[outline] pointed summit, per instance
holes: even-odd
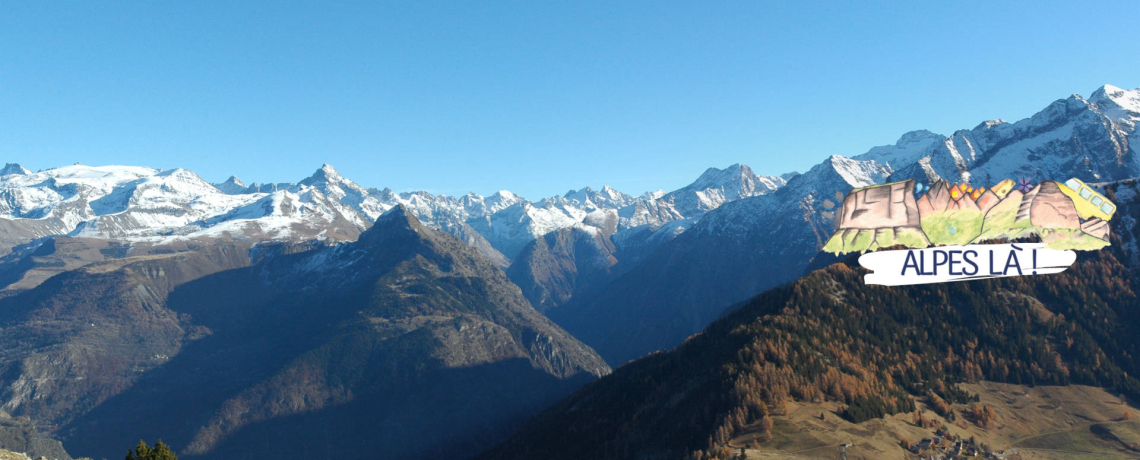
[[[408,229],[416,231],[423,226],[419,219],[402,203],[395,206],[378,217],[372,228],[380,227],[386,229]]]
[[[326,163],[309,177],[300,182],[301,185],[312,185],[332,183],[339,183],[343,178],[333,166],[327,163]]]
[[[1091,94],[1088,100],[1096,102],[1096,101],[1108,99],[1118,96],[1127,91],[1123,89],[1109,84],[1105,84],[1100,87]]]
[[[17,175],[27,175],[31,173],[30,171],[24,168],[20,165],[16,163],[7,163],[0,171],[0,176]]]
[[[514,205],[520,202],[525,202],[525,199],[507,190],[501,190],[487,197],[483,200],[486,211],[490,213],[494,213]]]
[[[212,184],[216,188],[226,194],[231,195],[243,194],[248,192],[248,188],[240,179],[235,176],[230,176],[225,182],[218,184]]]
[[[428,230],[423,225],[403,204],[398,204],[379,216],[371,226],[361,234],[357,241],[362,244],[378,247],[405,248],[414,241],[427,237]]]
[[[1133,113],[1140,112],[1140,88],[1132,90],[1127,90],[1111,85],[1103,85],[1091,94],[1088,100],[1101,108],[1101,110],[1106,110],[1111,117],[1116,119],[1131,118],[1129,112]],[[1118,109],[1126,113],[1120,113],[1113,109]]]
[[[722,169],[711,167],[707,169],[692,183],[680,190],[687,190],[696,191],[729,187],[735,189],[739,189],[745,184],[750,184],[756,180],[756,176],[750,167],[737,163]]]

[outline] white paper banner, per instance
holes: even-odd
[[[881,251],[866,253],[859,258],[859,264],[875,273],[865,275],[865,284],[895,286],[946,282],[1009,276],[1022,276],[1061,273],[1076,261],[1075,251],[1047,249],[1045,243],[1014,244],[983,244],[964,246],[947,246],[919,249]]]

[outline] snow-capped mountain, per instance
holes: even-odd
[[[676,219],[672,225],[688,225],[687,230],[661,244],[634,267],[583,297],[575,298],[550,313],[558,323],[597,350],[612,363],[620,363],[654,350],[671,347],[698,331],[734,303],[802,275],[834,230],[835,216],[847,192],[854,188],[914,177],[925,183],[942,178],[985,186],[1007,179],[1064,180],[1073,176],[1092,183],[1140,176],[1136,124],[1140,117],[1140,90],[1127,90],[1105,85],[1086,99],[1076,95],[1056,101],[1032,117],[1013,123],[995,119],[945,137],[925,130],[906,133],[893,145],[877,147],[851,158],[834,155],[803,174],[791,178],[771,193],[730,201],[697,219]],[[633,231],[612,237],[620,251]],[[667,226],[634,241],[648,241],[671,228]]]
[[[180,240],[211,239],[304,241],[314,239],[332,242],[353,240],[379,216],[398,205],[403,205],[427,225],[458,236],[504,267],[528,243],[549,232],[578,225],[598,227],[607,235],[639,227],[648,227],[632,234],[648,236],[669,222],[688,222],[728,201],[774,190],[785,183],[781,177],[757,177],[747,166],[735,165],[724,170],[710,169],[694,184],[672,193],[648,193],[636,198],[605,185],[601,190],[586,188],[532,202],[505,189],[485,197],[472,192],[459,198],[422,192],[397,193],[389,189],[366,188],[341,175],[329,164],[297,183],[246,184],[233,175],[223,183],[210,184],[187,169],[164,170],[132,166],[88,166],[79,164],[32,172],[14,163],[0,171],[0,242],[6,249],[55,235],[116,239],[139,244],[164,244]],[[666,241],[687,227],[687,223],[647,241]]]
[[[976,185],[994,184],[1006,178],[1028,178],[1035,181],[1073,177],[1092,182],[1121,179],[1140,175],[1140,160],[1131,146],[1137,139],[1136,124],[1140,117],[1140,89],[1125,90],[1106,84],[1092,93],[1088,99],[1075,94],[1065,99],[1057,100],[1032,117],[1013,123],[998,119],[984,122],[969,130],[960,130],[947,137],[922,131],[905,134],[892,153],[879,147],[859,157],[861,159],[888,160],[898,172],[891,180],[915,177],[924,183],[942,178],[953,182],[968,181]]]
[[[772,193],[729,202],[697,219],[680,220],[691,228],[678,232],[668,224],[644,239],[659,238],[664,231],[676,231],[670,241],[664,241],[627,272],[580,298],[575,298],[547,314],[559,324],[597,350],[609,363],[623,363],[649,351],[669,348],[699,330],[721,314],[728,305],[784,281],[795,278],[832,232],[834,214],[841,199],[850,189],[882,182],[890,175],[892,169],[872,160],[862,161],[833,156],[803,174],[793,177]],[[617,247],[628,244],[620,233],[613,238]]]
[[[307,184],[272,193],[226,194],[190,171],[183,169],[162,170],[130,166],[89,166],[77,164],[33,173],[20,172],[18,166],[9,165],[8,170],[17,172],[0,176],[0,215],[7,224],[29,230],[15,235],[9,246],[52,235],[119,239],[138,242],[159,243],[173,239],[220,237],[239,239],[354,238],[360,231],[361,220],[356,209],[329,195],[330,190]]]
[[[1105,85],[1086,99],[1078,95],[1054,102],[1033,117],[1014,123],[994,120],[945,136],[925,131],[906,133],[893,145],[876,147],[851,159],[835,156],[825,161],[825,168],[843,184],[807,184],[821,174],[759,176],[744,164],[707,170],[689,186],[670,192],[651,192],[635,197],[606,186],[597,191],[588,187],[533,202],[506,190],[487,196],[472,193],[459,197],[363,187],[326,165],[302,181],[247,185],[235,176],[213,185],[185,169],[163,170],[131,166],[68,166],[33,172],[12,163],[0,170],[0,243],[6,249],[55,235],[119,239],[134,244],[162,244],[178,240],[199,239],[351,241],[381,214],[401,204],[427,225],[458,236],[504,266],[537,237],[580,224],[598,228],[614,242],[618,252],[639,259],[705,220],[705,215],[730,203],[765,197],[782,201],[780,213],[792,212],[822,235],[830,232],[832,210],[848,187],[914,177],[925,183],[942,178],[985,185],[1007,178],[1055,179],[1073,176],[1092,182],[1140,176],[1140,162],[1133,149],[1140,112],[1140,90],[1127,90]],[[749,224],[717,218],[701,227],[707,231],[715,224],[731,228]]]

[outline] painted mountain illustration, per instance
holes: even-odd
[[[943,180],[937,180],[927,191],[913,179],[854,189],[846,195],[836,220],[837,230],[824,246],[823,251],[839,254],[870,251],[899,245],[911,248],[979,243],[990,241],[1038,237],[1052,249],[1098,250],[1109,244],[1109,222],[1117,206],[1091,185],[1073,177],[1066,182],[1044,181],[1035,185],[1026,178],[1016,182],[1008,178],[991,187],[973,187],[966,183],[949,185]]]

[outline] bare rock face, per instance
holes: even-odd
[[[1045,181],[1040,184],[1025,197],[1029,199],[1028,216],[1033,225],[1040,228],[1051,228],[1080,229],[1081,225],[1078,213],[1071,199],[1061,192],[1058,183],[1051,181]]]
[[[34,423],[27,417],[21,417],[13,418],[0,410],[0,460],[12,459],[17,460],[47,458],[62,460],[72,460],[59,441],[46,437],[37,430]],[[11,451],[27,453],[25,454],[15,454]],[[13,455],[5,455],[6,452]]]
[[[1002,199],[995,193],[991,190],[987,190],[979,196],[976,202],[977,206],[983,213],[987,213],[992,208]]]
[[[1107,222],[1095,217],[1081,223],[1081,230],[1086,233],[1097,238],[1107,241],[1110,233],[1110,228]]]
[[[844,200],[839,223],[839,229],[868,229],[910,227],[919,227],[920,223],[919,209],[914,196],[915,179],[869,187],[849,193]]]

